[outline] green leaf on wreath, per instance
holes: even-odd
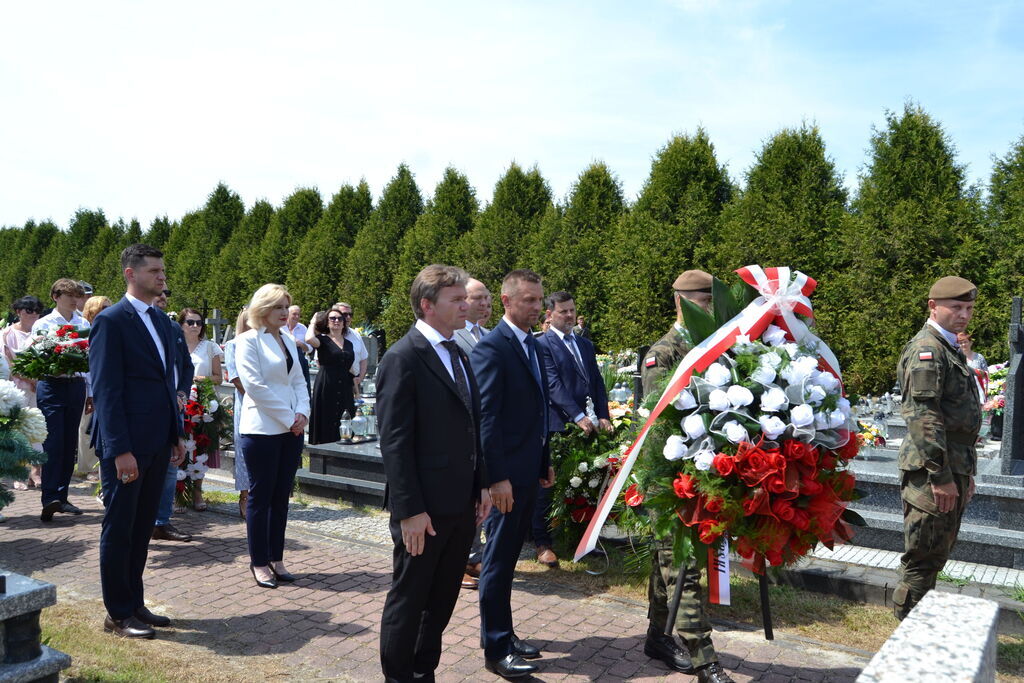
[[[699,344],[712,335],[718,328],[714,317],[692,302],[684,298],[680,299],[685,326],[690,335],[694,345]]]
[[[849,524],[856,526],[866,527],[867,524],[863,517],[853,510],[848,508],[843,511],[841,518]]]
[[[712,288],[713,310],[717,327],[721,327],[730,320],[741,312],[742,308],[727,285],[717,278],[713,278],[712,283]]]

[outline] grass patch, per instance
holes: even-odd
[[[939,572],[936,580],[953,585],[959,588],[961,588],[969,584],[974,579],[973,575],[966,577],[956,577],[949,574],[943,570]]]
[[[102,631],[103,604],[98,600],[74,601],[63,596],[57,604],[42,611],[41,620],[43,643],[72,656],[72,667],[62,672],[61,679],[74,683],[191,683],[248,680],[261,680],[274,677],[284,678],[293,673],[273,657],[229,655],[220,654],[189,640],[198,636],[187,629],[159,629],[156,640],[134,640],[118,638]]]
[[[237,503],[239,498],[238,492],[232,492],[216,490],[203,490],[203,496],[205,501],[210,504],[218,504]]]

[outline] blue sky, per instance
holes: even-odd
[[[766,139],[783,127],[817,123],[836,166],[852,188],[865,163],[872,127],[885,125],[885,110],[900,110],[907,99],[918,102],[945,127],[973,181],[988,179],[992,155],[1003,156],[1024,133],[1024,2],[819,2],[662,0],[646,2],[342,2],[338,1],[146,3],[106,0],[87,3],[61,1],[4,6],[0,26],[0,225],[20,225],[30,218],[66,224],[77,207],[103,208],[109,220],[180,215],[201,205],[218,180],[226,182],[249,205],[262,197],[277,205],[298,186],[318,186],[326,201],[341,184],[367,178],[376,198],[400,162],[407,162],[427,195],[449,164],[466,173],[484,202],[510,161],[538,166],[560,199],[591,160],[603,160],[617,174],[630,201],[642,188],[652,157],[672,134],[705,127],[732,176],[740,181]]]

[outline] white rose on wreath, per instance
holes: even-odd
[[[570,487],[577,488],[582,485],[583,481],[579,476],[573,476],[569,481]]]
[[[687,449],[685,441],[681,436],[673,434],[669,436],[663,449],[663,454],[666,459],[672,461],[679,459],[686,455]]]

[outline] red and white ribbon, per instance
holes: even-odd
[[[718,547],[709,546],[707,550],[708,554],[708,572],[709,600],[710,604],[731,605],[730,578],[730,559],[728,538],[723,537]]]
[[[588,526],[575,552],[574,561],[578,561],[596,547],[600,532],[633,467],[654,422],[663,411],[689,383],[693,372],[703,372],[734,344],[739,336],[745,336],[752,340],[758,339],[769,325],[773,323],[785,330],[793,341],[814,348],[822,366],[841,380],[838,361],[833,353],[795,314],[813,317],[809,296],[817,286],[816,281],[800,272],[784,267],[763,269],[755,264],[736,271],[743,281],[756,288],[760,296],[684,356],[666,386],[665,390],[645,422],[633,444],[624,453],[621,467],[606,489]]]

